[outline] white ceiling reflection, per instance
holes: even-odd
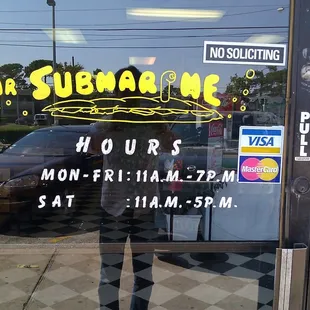
[[[80,30],[78,29],[67,29],[57,28],[56,30],[55,28],[56,36],[56,40],[57,42],[73,44],[86,44],[87,42],[84,36]],[[43,29],[43,30],[52,41],[53,39],[53,29]]]
[[[153,65],[155,63],[156,59],[156,57],[129,57],[129,64],[132,65]]]
[[[189,21],[193,20],[194,21],[210,21],[214,22],[220,19],[224,16],[225,12],[224,11],[216,10],[179,9],[172,9],[150,8],[132,8],[126,10],[127,17],[135,19],[141,19],[172,20],[180,20],[184,19]]]
[[[260,43],[264,44],[279,43],[284,42],[286,39],[286,37],[284,36],[273,34],[265,34],[261,35],[254,35],[250,37],[246,40],[246,42],[253,43]]]

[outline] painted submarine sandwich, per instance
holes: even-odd
[[[79,99],[62,101],[45,107],[42,111],[46,112],[50,112],[52,116],[93,121],[105,121],[104,116],[108,116],[113,115],[113,122],[133,122],[135,118],[136,122],[143,123],[166,123],[170,122],[187,123],[197,123],[196,117],[199,117],[199,122],[208,122],[215,120],[223,119],[223,115],[214,109],[210,109],[191,100],[184,100],[172,97],[169,100],[170,106],[172,102],[174,107],[168,107],[166,103],[161,101],[161,97],[155,97],[151,98],[145,97],[125,97],[123,98],[101,98],[90,100]],[[139,118],[134,117],[131,121],[126,117],[123,116],[127,114],[133,114]],[[179,120],[168,120],[173,118],[173,116],[190,116],[177,119]],[[133,102],[139,102],[139,104],[134,105]],[[112,121],[110,117],[108,121]]]

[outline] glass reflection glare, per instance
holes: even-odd
[[[168,20],[177,19],[182,19],[195,20],[200,19],[204,21],[216,21],[220,19],[224,16],[225,12],[218,10],[204,10],[182,9],[171,9],[149,8],[134,8],[132,9],[127,9],[127,16],[129,17],[149,19],[170,19]]]

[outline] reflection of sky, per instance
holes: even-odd
[[[68,43],[58,42],[57,55],[57,61],[70,63],[72,56],[89,71],[100,68],[105,72],[109,70],[115,71],[129,64],[129,57],[157,57],[154,66],[137,66],[142,70],[153,70],[160,79],[160,74],[166,70],[175,70],[179,76],[184,70],[192,73],[197,72],[203,77],[208,74],[215,73],[220,75],[221,79],[219,91],[223,91],[231,76],[235,74],[242,75],[250,67],[243,65],[202,64],[203,40],[222,41],[244,41],[256,34],[272,34],[287,37],[287,29],[275,27],[288,26],[288,10],[289,0],[240,0],[236,1],[226,0],[161,0],[128,0],[108,1],[92,0],[84,1],[68,0],[64,1],[56,0],[56,25],[60,28],[80,29],[87,43]],[[46,1],[29,0],[25,1],[2,0],[2,12],[0,12],[1,64],[17,62],[25,65],[36,59],[52,59],[52,43],[48,35],[42,29],[50,28],[52,20],[51,7],[47,6]],[[217,22],[173,21],[134,20],[126,17],[126,8],[137,7],[162,8],[188,8],[218,10],[226,11],[224,17]],[[214,28],[208,29],[174,30],[178,28]],[[267,27],[271,27],[267,29],[251,29],[248,27]],[[276,10],[280,7],[286,7],[281,13]],[[230,27],[244,27],[240,29],[234,29]],[[17,29],[12,32],[4,29]]]

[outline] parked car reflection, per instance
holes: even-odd
[[[71,180],[67,179],[63,181],[57,179],[45,181],[41,179],[42,173],[44,169],[55,169],[55,175],[62,169],[69,171],[72,169],[80,169],[80,174],[86,174],[93,170],[97,167],[101,168],[102,160],[100,157],[76,152],[76,144],[81,136],[86,136],[90,129],[90,126],[57,126],[37,130],[32,132],[9,147],[0,154],[0,209],[2,224],[6,220],[12,220],[12,215],[16,219],[20,219],[25,214],[32,215],[38,213],[44,213],[51,210],[51,203],[58,194],[60,197],[62,206],[65,207],[68,201],[66,197],[70,194],[74,194],[79,191],[81,187],[87,185],[87,179]],[[38,208],[39,203],[38,198],[44,195],[46,196],[46,205],[41,209]]]
[[[92,188],[96,187],[98,196],[90,198],[92,202],[98,213],[98,225],[100,221],[100,197],[101,177],[95,185],[92,180],[93,170],[102,168],[102,156],[76,153],[76,144],[81,136],[87,136],[91,129],[92,125],[71,126],[73,125],[43,128],[34,131],[12,145],[0,154],[0,200],[1,226],[5,220],[12,223],[14,219],[19,229],[20,220],[30,218],[34,215],[46,216],[47,212],[53,215],[59,214],[55,211],[72,211],[72,219],[82,216],[79,207],[69,209],[67,196],[74,195],[84,201],[81,205],[83,209],[88,204],[87,199],[94,194],[84,190],[88,187]],[[172,159],[171,154],[161,153],[159,170],[162,180],[166,177],[167,169],[180,169],[180,176],[183,180],[181,188],[177,182],[164,182],[160,184],[160,193],[161,199],[165,200],[167,196],[173,195],[178,196],[180,202],[187,206],[181,210],[186,213],[193,211],[193,206],[183,203],[187,200],[195,201],[196,195],[213,195],[210,191],[210,184],[204,180],[196,181],[199,175],[197,171],[217,168],[210,166],[210,151],[213,147],[210,143],[211,139],[217,138],[221,141],[223,132],[222,123],[210,122],[212,123],[190,124],[174,124],[171,128],[178,138],[182,139],[181,153]],[[62,181],[57,178],[58,172],[63,169],[69,172],[80,168],[80,176],[89,175],[89,179],[81,177],[75,181],[68,178]],[[42,180],[42,174],[45,169],[50,172],[53,168],[55,172],[54,180]],[[52,204],[56,196],[60,196],[61,202],[55,208]],[[75,232],[84,233],[84,231],[76,228]],[[99,230],[99,225],[92,227]],[[45,195],[44,201],[39,199]],[[18,228],[15,233],[20,233]]]
[[[34,116],[21,116],[23,117],[18,117],[20,118],[16,119],[15,124],[24,125],[29,125],[27,126],[33,125],[34,122],[33,117]]]

